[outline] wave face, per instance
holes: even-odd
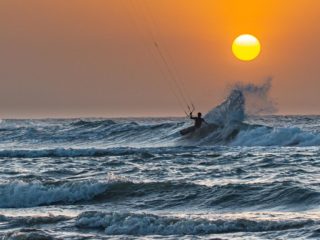
[[[91,180],[91,181],[74,182],[70,182],[49,184],[50,183],[44,184],[38,181],[27,182],[23,181],[12,181],[5,183],[0,184],[0,192],[2,193],[0,197],[0,208],[19,208],[57,204],[55,203],[69,204],[79,202],[92,199],[96,196],[106,191],[108,187],[108,183]]]
[[[76,182],[46,183],[44,184],[38,181],[27,182],[25,181],[14,181],[0,184],[0,190],[2,194],[0,197],[0,208],[22,208],[42,206],[48,206],[56,204],[63,205],[67,205],[87,203],[94,203],[104,201],[111,203],[123,198],[139,201],[141,197],[148,199],[151,196],[157,196],[157,200],[151,204],[153,208],[164,209],[183,203],[186,206],[198,206],[204,209],[228,210],[236,206],[240,209],[271,209],[275,206],[279,208],[295,209],[301,205],[306,204],[311,209],[319,203],[320,199],[320,193],[313,189],[309,189],[291,182],[283,182],[261,183],[251,184],[247,182],[241,183],[230,183],[225,185],[217,184],[213,186],[208,186],[197,183],[191,183],[178,181],[150,182],[132,182],[128,180],[102,180],[98,181],[93,179]],[[140,208],[151,206],[149,202],[140,202]],[[255,208],[251,208],[254,204]]]

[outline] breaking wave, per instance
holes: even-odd
[[[240,131],[237,137],[232,141],[231,145],[236,146],[302,146],[300,147],[307,146],[320,146],[320,133],[305,132],[298,128],[272,128],[263,126],[252,129],[248,130]]]
[[[228,97],[219,105],[207,113],[204,118],[210,125],[204,125],[201,129],[186,138],[195,144],[206,145],[219,144],[235,146],[320,146],[320,132],[318,128],[316,131],[306,131],[294,126],[276,127],[252,124],[245,123],[249,113],[253,113],[257,114],[275,112],[274,103],[268,99],[268,93],[271,87],[271,80],[269,80],[260,86],[252,85],[254,84],[243,85],[239,84],[235,86]],[[216,125],[211,131],[210,124]]]
[[[104,180],[88,180],[56,183],[33,181],[29,182],[23,181],[16,181],[0,183],[0,208],[20,208],[51,205],[61,205],[94,202],[110,202],[122,199],[133,200],[138,203],[140,208],[167,209],[181,205],[188,206],[198,206],[205,209],[232,209],[235,205],[237,208],[250,209],[255,205],[255,209],[271,209],[275,207],[281,208],[281,206],[294,209],[301,208],[312,208],[319,202],[320,196],[318,192],[302,185],[292,182],[282,182],[260,183],[253,184],[245,183],[236,183],[232,184],[208,186],[185,182],[176,181],[152,182],[134,182],[123,179],[112,178]],[[137,201],[142,197],[148,200],[148,196],[157,196],[157,201]]]
[[[99,212],[84,212],[77,218],[76,225],[79,228],[91,228],[102,229],[107,235],[201,235],[222,233],[245,232],[255,232],[276,231],[301,228],[307,225],[316,223],[312,219],[289,220],[263,220],[233,219],[228,220],[224,219],[211,220],[198,218],[186,217],[182,218],[141,213],[142,214],[132,213],[123,213],[111,212],[107,213]]]
[[[108,187],[108,183],[95,181],[91,181],[73,182],[68,182],[60,184],[59,183],[53,184],[45,184],[41,182],[37,181],[28,182],[20,181],[16,181],[4,183],[0,183],[0,190],[1,194],[0,199],[0,208],[12,208],[29,207],[62,203],[73,203],[81,201],[89,200],[102,193],[105,192]]]
[[[209,217],[202,215],[190,215],[180,214],[179,216],[163,215],[152,213],[119,212],[85,211],[74,217],[60,215],[12,217],[3,216],[2,224],[8,224],[12,227],[17,226],[21,227],[13,231],[6,232],[2,239],[56,239],[51,235],[52,231],[39,230],[33,227],[44,225],[64,223],[70,228],[76,228],[82,231],[87,231],[89,230],[98,231],[107,235],[126,235],[127,239],[130,236],[149,236],[147,235],[172,236],[221,234],[243,232],[267,232],[272,231],[301,230],[307,227],[313,227],[319,224],[319,219],[315,218],[311,215],[291,217],[285,214],[268,215],[264,214],[257,215],[253,214],[245,216],[237,215],[227,215],[223,217],[219,215]]]

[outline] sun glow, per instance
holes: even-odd
[[[255,36],[248,34],[244,34],[239,36],[233,41],[232,47],[232,51],[235,56],[240,60],[245,61],[250,61],[256,58],[259,54],[261,50],[260,42],[259,41]]]

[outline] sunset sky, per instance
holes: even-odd
[[[191,95],[199,110],[205,112],[221,102],[232,84],[238,82],[259,84],[268,77],[273,76],[271,96],[277,103],[279,114],[320,114],[320,0],[240,0],[56,0],[52,1],[34,0],[0,0],[0,118],[29,117],[113,117],[140,116],[175,116],[183,114],[170,88],[170,82],[164,76],[165,68],[155,49],[153,38],[159,43],[171,67],[177,74],[184,87]],[[231,50],[232,41],[239,35],[245,33],[254,34],[261,41],[261,53],[257,59],[249,62],[242,62],[234,57]]]

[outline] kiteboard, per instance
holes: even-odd
[[[193,126],[186,128],[181,130],[180,133],[182,135],[186,135],[190,133],[192,133],[197,129]]]

